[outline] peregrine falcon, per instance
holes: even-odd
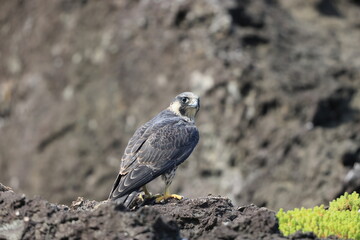
[[[165,190],[163,195],[156,198],[156,202],[170,198],[176,198],[181,199],[181,196],[174,194],[170,194],[169,187],[175,174],[177,166],[186,160],[193,151],[199,140],[199,133],[194,121],[197,113],[200,107],[200,101],[198,96],[190,92],[184,92],[175,97],[168,108],[162,111],[152,119],[136,130],[136,131],[128,143],[121,161],[120,171],[114,183],[108,199],[114,200],[118,203],[121,203],[128,208],[140,191],[144,191],[145,196],[151,196],[145,185],[161,175],[165,183]]]

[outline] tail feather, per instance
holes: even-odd
[[[121,196],[121,195],[116,194],[117,190],[118,187],[122,176],[119,174],[116,179],[113,185],[113,187],[109,195],[108,199],[114,201],[118,204],[123,204],[127,209],[130,206],[136,196],[138,195],[139,191],[134,191],[132,192]]]
[[[131,193],[115,199],[111,199],[118,204],[122,204],[127,208],[129,208],[134,199],[138,194],[138,193],[139,192],[135,191]]]
[[[111,191],[109,195],[108,199],[113,199],[115,197],[117,196],[114,196],[114,193],[117,188],[121,178],[121,176],[119,173],[114,183]]]

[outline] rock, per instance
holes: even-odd
[[[0,239],[14,240],[18,240],[21,239],[25,229],[25,220],[15,220],[7,224],[4,224],[0,225]]]
[[[258,239],[286,239],[279,233],[277,220],[273,211],[253,205],[234,207],[228,198],[210,196],[201,198],[178,200],[173,199],[161,204],[138,206],[132,210],[128,210],[111,202],[105,202],[101,203],[78,198],[70,208],[63,205],[52,204],[45,200],[38,198],[32,199],[10,191],[0,193],[0,237],[8,239],[42,239],[49,238],[53,239],[76,238],[85,239],[98,238],[139,239]]]
[[[12,189],[11,188],[4,185],[0,183],[0,192],[12,191]]]

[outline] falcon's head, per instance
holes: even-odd
[[[200,107],[200,100],[198,96],[191,92],[184,92],[175,97],[173,101],[170,105],[169,109],[175,113],[176,114],[180,116],[186,117],[192,120],[194,120],[195,117]]]

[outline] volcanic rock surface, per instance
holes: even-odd
[[[143,239],[255,239],[287,239],[279,233],[277,220],[274,212],[262,207],[251,205],[235,208],[228,198],[210,196],[201,198],[180,200],[170,200],[165,203],[139,207],[130,211],[112,202],[100,202],[86,200],[79,198],[69,206],[52,204],[45,200],[39,198],[31,199],[22,194],[17,194],[11,191],[1,188],[0,193],[0,239],[12,240],[21,239]],[[313,234],[298,234],[291,236],[291,239],[317,239]]]

